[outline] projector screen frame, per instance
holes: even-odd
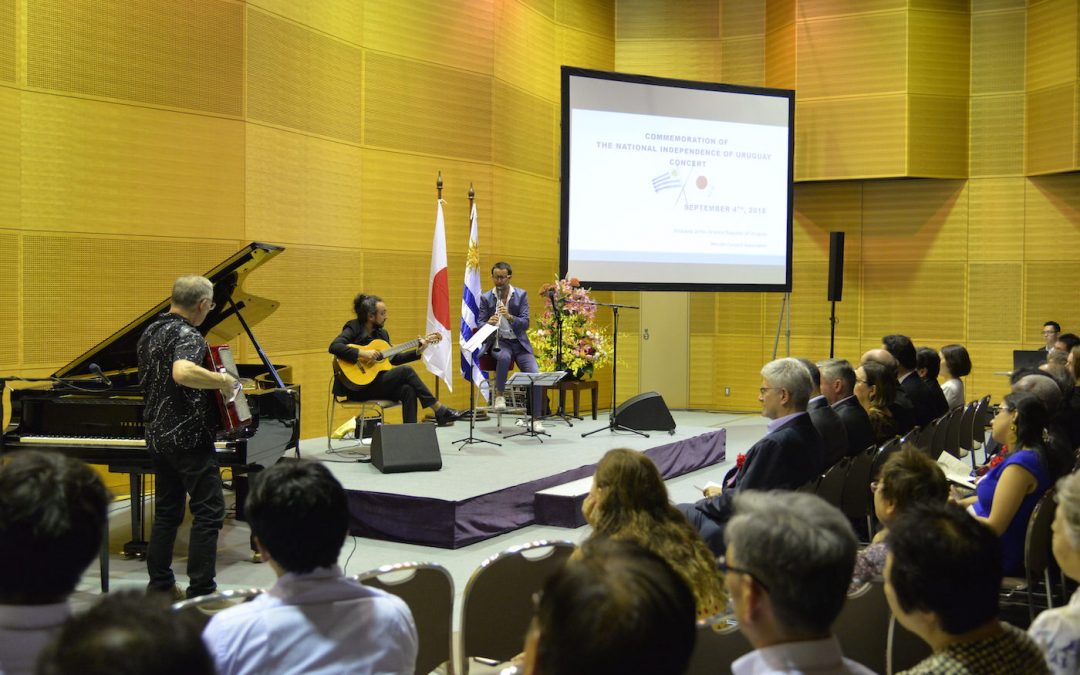
[[[569,267],[569,248],[571,168],[570,164],[571,118],[570,83],[573,76],[626,83],[772,97],[786,100],[788,125],[786,181],[785,254],[784,283],[707,283],[693,282],[617,281],[580,278],[582,284],[596,290],[732,292],[790,292],[792,288],[793,202],[794,192],[794,130],[795,94],[794,90],[676,79],[588,69],[569,66],[561,66],[561,122],[560,195],[560,277],[566,277]]]

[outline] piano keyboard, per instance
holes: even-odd
[[[20,443],[34,445],[61,445],[84,446],[117,447],[147,448],[145,439],[134,437],[76,437],[54,436],[28,436],[24,435],[12,440]],[[217,451],[231,451],[235,449],[235,442],[225,441],[216,441],[214,445]]]

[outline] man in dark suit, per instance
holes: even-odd
[[[759,395],[765,417],[769,418],[768,433],[747,451],[743,464],[722,488],[706,488],[704,499],[692,504],[682,504],[678,507],[698,530],[716,556],[725,553],[723,530],[732,513],[733,496],[745,490],[795,489],[820,476],[824,467],[824,444],[806,411],[811,389],[810,375],[804,365],[794,358],[783,358],[768,363],[761,370],[762,380]]]
[[[894,401],[889,407],[897,427],[897,434],[904,435],[916,426],[916,415],[914,403],[903,389],[897,386]],[[880,348],[870,350],[863,354],[860,364],[870,361],[875,361],[889,368],[893,373],[897,373],[897,361],[887,350]]]
[[[917,351],[917,364],[916,373],[922,379],[930,394],[930,403],[933,409],[933,419],[940,418],[950,411],[950,406],[938,381],[941,364],[941,358],[937,350],[927,347],[920,347]]]
[[[873,430],[867,413],[853,393],[856,377],[854,368],[848,361],[841,359],[829,359],[818,364],[820,373],[820,386],[823,395],[830,405],[836,412],[844,426],[848,445],[847,456],[855,456],[875,443]]]
[[[883,337],[883,348],[897,360],[897,379],[899,384],[898,391],[903,391],[913,404],[914,412],[914,423],[923,428],[937,417],[930,390],[916,372],[917,364],[917,354],[914,344],[906,335],[892,334]]]
[[[818,367],[811,360],[799,358],[799,360],[807,369],[811,377],[811,387],[810,398],[807,405],[807,411],[815,428],[822,438],[825,452],[823,471],[828,469],[849,453],[848,442],[846,431],[842,421],[836,411],[832,409],[829,403],[822,394],[820,390],[820,375]]]

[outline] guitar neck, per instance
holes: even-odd
[[[388,360],[397,355],[398,354],[414,350],[420,345],[420,339],[415,339],[402,344],[380,351],[384,360]]]

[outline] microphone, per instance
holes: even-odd
[[[95,363],[90,363],[87,368],[94,374],[95,374],[98,380],[107,386],[111,387],[112,385],[111,380],[103,372],[99,365]]]

